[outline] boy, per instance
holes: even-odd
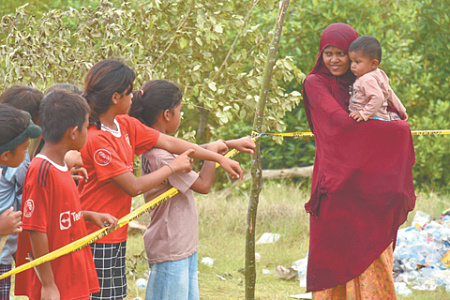
[[[25,181],[22,204],[23,220],[23,231],[19,236],[17,256],[17,265],[23,264],[30,260],[44,255],[70,243],[86,235],[84,219],[89,220],[100,227],[104,227],[103,222],[107,221],[114,227],[117,223],[117,219],[107,214],[102,214],[91,212],[82,212],[77,188],[64,161],[65,153],[70,150],[79,150],[84,144],[86,140],[89,114],[90,109],[85,100],[80,96],[66,90],[55,90],[45,96],[42,102],[40,110],[40,122],[45,143],[40,153],[31,162]],[[16,275],[15,288],[16,295],[25,295],[32,299],[89,299],[90,294],[98,291],[99,287],[92,255],[88,247],[40,265],[35,268]]]
[[[1,173],[0,182],[0,214],[12,209],[21,215],[20,211],[22,196],[22,191],[25,175],[28,169],[31,160],[30,156],[27,152],[23,161],[16,167],[7,166],[0,162]],[[34,124],[38,125],[39,121],[39,107],[44,94],[37,89],[27,86],[16,85],[6,89],[0,96],[0,102],[11,106],[26,112],[30,115],[25,117],[25,121],[29,123],[30,116]],[[18,233],[13,233],[8,236],[4,235],[2,239],[5,243],[0,255],[0,274],[3,274],[11,270],[15,258],[15,254],[17,250],[17,243]],[[11,276],[1,280],[0,299],[10,299],[10,294]],[[40,135],[41,130],[35,126]],[[0,241],[0,249],[3,247]],[[11,122],[9,126],[14,126]],[[31,145],[27,148],[33,148]],[[36,143],[37,139],[34,142]]]
[[[393,120],[407,119],[406,109],[390,87],[388,78],[384,72],[377,67],[381,61],[382,51],[381,46],[377,39],[371,36],[361,36],[350,44],[349,53],[349,57],[351,61],[351,70],[357,78],[353,85],[353,89],[349,104],[350,116],[358,122],[373,119],[388,121]],[[395,111],[390,113],[388,106]]]

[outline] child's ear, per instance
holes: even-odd
[[[0,161],[3,162],[8,162],[10,160],[11,156],[11,152],[9,150],[4,152],[0,155]]]
[[[167,108],[163,113],[163,116],[164,120],[169,121],[170,121],[170,112]]]
[[[113,104],[117,104],[121,97],[121,95],[117,92],[115,92],[112,97],[112,102]]]
[[[373,59],[372,62],[373,67],[376,68],[378,67],[379,63],[378,59]]]
[[[74,126],[76,127],[72,127],[68,129],[69,133],[68,132],[70,140],[74,140],[76,139],[76,135],[78,130],[78,126]]]

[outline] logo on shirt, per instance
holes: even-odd
[[[101,166],[105,166],[109,164],[110,163],[112,159],[112,155],[111,154],[108,150],[104,149],[98,149],[94,154],[94,160],[97,164]]]
[[[67,212],[62,212],[60,215],[60,229],[62,230],[66,230],[70,228],[71,226],[71,224],[70,211],[65,211]]]
[[[24,205],[24,211],[23,213],[24,217],[29,218],[31,217],[35,209],[35,204],[33,200],[31,199],[27,199]]]
[[[127,135],[126,133],[125,138],[129,146],[131,147],[130,139],[128,133]]]

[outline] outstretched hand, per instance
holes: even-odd
[[[219,163],[222,168],[227,172],[228,172],[233,179],[238,179],[242,180],[244,173],[240,166],[238,162],[233,160],[226,157],[222,157],[221,161]]]
[[[253,154],[255,150],[256,146],[256,145],[252,138],[248,136],[242,138],[226,141],[226,144],[231,148],[233,148],[241,152],[244,152]]]
[[[22,213],[23,212],[19,211],[14,212],[14,209],[12,206],[0,215],[0,235],[6,235],[16,233],[18,233],[22,231],[22,226],[21,228],[22,222]]]

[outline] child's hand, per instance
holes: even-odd
[[[73,179],[76,180],[83,180],[83,178],[85,182],[87,182],[89,178],[88,179],[88,174],[86,169],[83,167],[72,167],[69,171],[71,174]]]
[[[206,145],[206,149],[218,153],[222,155],[225,155],[228,151],[229,149],[225,142],[226,141],[220,140],[213,142]]]
[[[117,227],[118,219],[111,215],[107,213],[102,213],[90,211],[83,211],[83,216],[84,214],[85,219],[91,222],[95,225],[101,228],[107,227],[114,228],[116,225]]]
[[[251,137],[247,136],[248,137],[243,137],[239,139],[237,139],[226,141],[226,144],[231,148],[233,148],[241,152],[244,152],[253,154],[256,146],[255,143]]]
[[[83,163],[81,155],[81,153],[75,150],[69,150],[65,155],[64,160],[69,170],[70,170],[75,167],[83,167]]]
[[[60,300],[60,293],[54,281],[52,284],[48,285],[43,285],[41,289],[41,299],[44,300]]]
[[[19,211],[14,212],[13,209],[15,208],[11,207],[8,209],[0,215],[0,235],[6,235],[16,233],[18,233],[22,231],[22,226],[21,228],[22,222],[22,213],[23,212]]]
[[[360,114],[359,112],[352,112],[349,114],[349,118],[350,117],[357,121],[357,122],[364,121],[364,119]]]
[[[239,163],[231,159],[224,157],[223,156],[221,160],[219,163],[222,168],[227,172],[228,172],[233,179],[242,179],[244,174],[243,171],[240,166]]]
[[[188,156],[195,152],[195,150],[193,149],[189,149],[177,157],[168,164],[174,172],[178,172],[183,171],[187,173],[191,171],[192,169],[192,165],[193,159]]]

